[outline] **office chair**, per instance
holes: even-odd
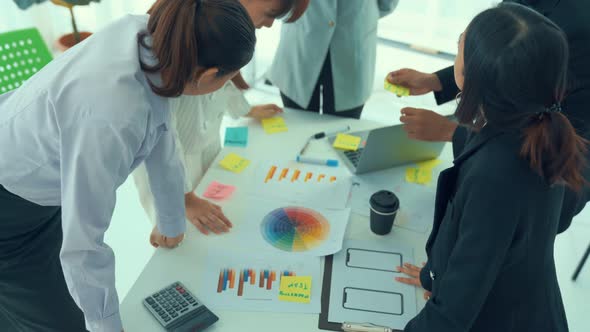
[[[48,48],[42,38],[39,31],[35,28],[0,33],[0,94],[8,92],[21,86],[24,82],[52,60],[52,56]]]
[[[572,280],[576,282],[577,278],[583,267],[590,254],[590,243],[584,255],[578,265],[572,277]]]

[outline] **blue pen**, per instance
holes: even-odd
[[[338,167],[339,164],[338,160],[330,159],[324,159],[305,156],[298,155],[296,159],[297,162],[311,164],[324,165],[332,167]]]

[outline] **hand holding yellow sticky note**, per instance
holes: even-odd
[[[385,90],[389,91],[396,94],[398,97],[405,96],[409,96],[410,92],[409,88],[398,85],[393,84],[391,83],[386,79],[385,78],[384,85]]]
[[[310,303],[311,297],[312,276],[282,276],[280,281],[279,294],[279,300],[282,301],[302,303]]]
[[[343,134],[338,134],[333,144],[333,147],[339,149],[349,151],[356,151],[361,141],[361,137],[351,135]]]
[[[278,116],[275,116],[275,117],[263,119],[261,121],[262,125],[264,129],[267,134],[271,134],[288,131],[288,128],[283,118]]]
[[[250,161],[234,153],[229,153],[224,159],[220,161],[220,165],[224,168],[235,173],[241,173],[250,163]]]

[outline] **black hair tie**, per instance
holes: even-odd
[[[557,102],[550,106],[551,107],[546,108],[545,113],[561,113],[562,111],[561,104],[558,102]]]

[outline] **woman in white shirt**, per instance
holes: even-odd
[[[170,100],[172,122],[175,127],[177,149],[185,170],[185,194],[186,218],[205,235],[211,231],[217,234],[229,231],[232,225],[219,206],[197,196],[194,191],[200,182],[204,174],[222,148],[219,133],[224,114],[228,114],[234,119],[244,116],[260,119],[271,117],[283,111],[275,104],[259,105],[251,108],[243,94],[237,87],[247,87],[243,81],[239,81],[237,76],[231,82],[227,82],[224,87],[208,95],[190,96],[181,96]],[[291,23],[297,21],[307,8],[309,0],[240,0],[250,15],[256,28],[270,27],[275,19],[285,17],[285,23]],[[154,198],[149,185],[148,177],[145,166],[140,166],[132,173],[140,196],[140,201],[152,224],[156,221]],[[152,243],[155,247],[158,243]]]
[[[182,240],[185,229],[183,167],[177,156],[174,135],[171,129],[169,100],[182,94],[197,95],[210,93],[224,86],[252,57],[256,40],[254,25],[243,6],[236,0],[157,0],[147,16],[128,16],[113,23],[50,63],[18,89],[0,96],[0,329],[10,331],[122,331],[114,276],[114,253],[103,240],[115,206],[116,190],[139,164],[145,162],[156,204],[157,226],[150,239],[162,247],[174,247]]]

